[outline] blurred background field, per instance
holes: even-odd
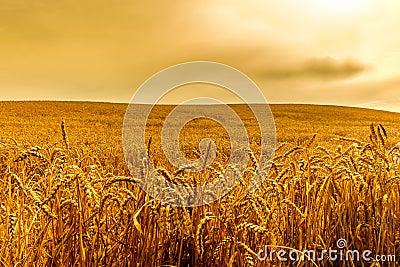
[[[101,146],[116,149],[121,149],[122,127],[127,104],[85,102],[65,102],[35,101],[17,102],[0,102],[0,131],[1,137],[11,137],[22,144],[31,145],[39,145],[52,144],[60,142],[60,122],[64,119],[68,126],[70,142],[77,145],[83,144]],[[400,113],[348,107],[312,105],[300,104],[274,104],[270,106],[275,120],[277,132],[277,142],[296,142],[300,143],[306,140],[316,133],[318,142],[324,144],[338,144],[331,142],[332,138],[345,137],[360,139],[367,142],[370,123],[382,124],[386,129],[392,142],[400,141]],[[153,113],[153,118],[164,117],[168,110],[172,110],[172,106],[162,106]],[[232,105],[245,120],[250,115],[239,105]]]

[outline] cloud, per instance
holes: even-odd
[[[261,72],[261,75],[266,78],[275,79],[281,79],[304,78],[322,80],[342,80],[352,78],[361,74],[369,69],[370,67],[353,59],[335,59],[331,57],[320,57],[318,58],[311,58],[299,64],[290,65],[283,68],[272,68]]]

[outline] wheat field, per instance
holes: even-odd
[[[1,266],[400,266],[400,114],[362,109],[328,106],[298,105],[272,105],[277,131],[277,144],[274,162],[263,185],[252,194],[247,188],[258,160],[257,133],[247,109],[241,106],[233,107],[244,121],[248,131],[256,137],[252,139],[249,165],[240,183],[225,197],[208,205],[189,208],[171,206],[150,197],[136,185],[141,178],[131,176],[124,160],[121,144],[121,131],[126,104],[63,102],[0,102],[1,121],[0,126],[0,206],[0,262]],[[276,250],[284,248],[300,251],[313,249],[320,252],[329,247],[334,247],[339,239],[347,240],[347,250],[370,250],[377,255],[397,255],[394,262],[333,261],[325,258],[317,262],[303,259],[292,261],[259,261],[257,253],[266,246]],[[225,166],[224,162],[211,164],[201,175],[171,170],[159,147],[159,134],[164,118],[173,107],[163,106],[155,108],[148,125],[149,155],[162,175],[179,184],[196,179],[210,180],[218,178]],[[198,157],[197,143],[205,134],[216,140],[221,161],[229,152],[224,135],[215,134],[219,126],[200,120],[181,133],[181,150],[189,159]]]

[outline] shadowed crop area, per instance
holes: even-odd
[[[127,104],[68,102],[0,102],[0,235],[0,266],[398,266],[400,262],[400,114],[373,110],[343,107],[307,105],[270,105],[276,123],[277,143],[274,160],[261,187],[253,192],[249,192],[249,182],[257,168],[259,156],[259,134],[251,113],[245,106],[237,105],[232,106],[244,123],[250,136],[249,162],[241,180],[229,194],[208,205],[186,208],[169,205],[147,195],[137,184],[150,175],[144,167],[141,176],[130,176],[122,151],[122,126]],[[173,183],[187,185],[219,179],[226,168],[226,159],[231,153],[226,134],[219,124],[208,120],[192,121],[185,126],[180,134],[180,150],[189,159],[199,158],[198,142],[205,137],[213,139],[218,150],[216,159],[200,174],[172,168],[163,154],[160,144],[160,129],[172,106],[157,106],[152,113],[146,129],[147,154],[158,173]],[[315,250],[318,254],[329,248],[336,248],[338,239],[346,239],[346,250],[372,251],[370,262],[354,258],[346,261],[301,257],[304,250]],[[283,248],[299,251],[300,259],[283,262],[277,259],[261,261],[258,253],[266,247],[277,251]],[[383,262],[373,261],[374,255],[395,255],[396,260]]]

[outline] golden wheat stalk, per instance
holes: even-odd
[[[63,138],[64,144],[67,150],[69,150],[69,141],[66,129],[66,124],[64,120],[62,120],[61,125],[62,136]]]

